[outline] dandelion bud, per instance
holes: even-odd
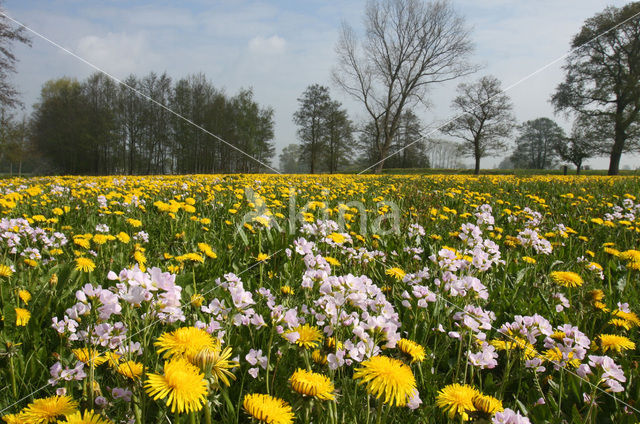
[[[52,286],[56,286],[58,282],[58,277],[56,273],[54,273],[51,277],[49,281],[49,285]]]
[[[194,365],[198,366],[202,371],[208,374],[212,366],[217,360],[218,355],[218,351],[210,348],[209,347],[205,347],[197,353],[193,360]]]

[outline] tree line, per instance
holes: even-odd
[[[193,75],[174,82],[165,74],[151,73],[141,78],[131,76],[125,81],[134,91],[96,73],[83,82],[65,78],[47,82],[28,122],[15,121],[4,109],[0,143],[6,148],[0,158],[11,163],[39,154],[51,173],[121,173],[262,172],[273,156],[273,110],[257,105],[250,89],[231,97],[214,88],[203,75]],[[425,128],[417,117],[418,108],[429,108],[431,89],[441,83],[467,77],[480,69],[469,61],[473,50],[470,32],[464,20],[448,0],[370,0],[366,3],[362,35],[345,22],[341,27],[336,47],[337,63],[331,75],[335,85],[361,105],[366,119],[355,124],[340,103],[332,99],[326,86],[311,84],[298,100],[299,108],[292,118],[298,127],[298,144],[286,147],[279,159],[282,170],[290,172],[338,172],[350,169],[381,171],[385,167],[426,167],[435,155],[428,150],[435,147],[449,158],[451,149],[425,137]],[[509,139],[517,131],[516,147],[509,159],[514,166],[547,167],[560,161],[581,167],[584,160],[593,156],[609,156],[609,175],[618,174],[622,154],[640,151],[640,18],[640,2],[632,2],[622,7],[609,7],[587,20],[571,41],[571,51],[564,66],[564,78],[550,98],[556,112],[574,119],[569,137],[549,118],[540,118],[516,125],[513,108],[498,79],[488,74],[476,80],[459,84],[451,106],[453,118],[440,128],[440,133],[458,141],[456,155],[473,157],[476,174],[480,172],[482,158],[507,152]],[[6,78],[15,70],[15,57],[11,52],[11,42],[30,43],[21,30],[13,30],[5,18],[0,18],[0,105],[5,109],[19,104],[17,93]],[[214,141],[203,129],[221,137],[230,144]],[[184,121],[150,99],[186,117],[191,123]]]
[[[95,73],[82,82],[67,77],[46,82],[25,130],[32,149],[40,158],[40,172],[71,174],[135,174],[261,172],[267,170],[256,161],[239,152],[244,152],[268,164],[274,154],[273,139],[273,110],[256,104],[251,90],[242,90],[232,97],[217,89],[201,73],[174,81],[167,75],[152,72],[143,77],[130,76],[124,81],[127,86],[121,85],[100,73]],[[217,135],[229,144],[221,142],[192,124]],[[163,105],[192,122],[188,122],[157,104]]]

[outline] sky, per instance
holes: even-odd
[[[297,100],[308,85],[316,83],[330,87],[332,97],[342,102],[355,122],[366,119],[363,107],[332,84],[330,74],[337,61],[335,48],[341,23],[345,21],[361,33],[366,0],[282,0],[264,1],[242,0],[187,0],[183,1],[139,0],[78,1],[74,0],[4,0],[4,8],[10,16],[106,72],[122,79],[131,74],[142,76],[152,71],[178,78],[202,71],[218,88],[233,96],[241,88],[253,88],[256,100],[263,106],[271,106],[275,112],[275,145],[278,153],[287,145],[296,142],[296,127],[291,118],[298,107]],[[621,7],[628,1],[612,0],[450,0],[453,6],[471,28],[471,38],[475,45],[472,61],[482,67],[475,75],[433,87],[430,92],[430,107],[415,110],[425,125],[434,128],[454,116],[450,107],[458,83],[473,81],[484,75],[494,75],[500,79],[512,101],[518,122],[544,117],[555,119],[568,130],[571,124],[561,115],[555,116],[549,98],[563,78],[562,58],[569,50],[570,39],[587,19],[610,5]],[[41,87],[46,80],[67,76],[82,80],[96,70],[39,37],[32,35],[32,47],[16,45],[14,50],[19,60],[13,81],[21,93],[28,113],[38,100]],[[623,155],[621,166],[640,167],[640,156]],[[594,168],[608,168],[608,158],[595,158],[586,162]],[[502,157],[482,159],[482,168],[496,167]],[[531,77],[526,77],[547,66]]]

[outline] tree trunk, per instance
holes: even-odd
[[[481,160],[479,136],[474,139],[474,150],[475,166],[474,175],[479,175],[480,169],[480,158]]]
[[[388,134],[385,138],[384,144],[381,146],[380,150],[379,163],[376,165],[374,170],[375,174],[381,174],[384,166],[384,163],[387,157],[388,148],[390,147],[391,143],[392,136]]]
[[[624,133],[620,131],[616,131],[615,139],[614,144],[611,151],[610,158],[610,162],[608,171],[608,175],[618,175],[620,162],[621,157],[625,141]]]
[[[576,174],[579,175],[580,175],[580,173],[582,165],[582,161],[581,161],[576,164],[577,169]]]
[[[623,151],[626,138],[625,130],[622,127],[622,113],[620,110],[622,107],[618,105],[618,108],[616,112],[615,132],[614,143],[611,150],[610,159],[610,163],[608,173],[608,175],[618,175],[621,156]]]

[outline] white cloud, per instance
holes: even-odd
[[[103,36],[91,35],[80,38],[77,43],[77,54],[84,59],[107,72],[122,77],[130,73],[138,72],[142,68],[153,69],[154,56],[151,52],[146,37],[141,33],[132,35],[125,33],[108,33]]]
[[[268,38],[265,38],[261,36],[257,36],[251,39],[248,44],[249,50],[254,53],[270,55],[275,54],[280,54],[284,52],[286,45],[285,39],[277,35],[274,35]]]

